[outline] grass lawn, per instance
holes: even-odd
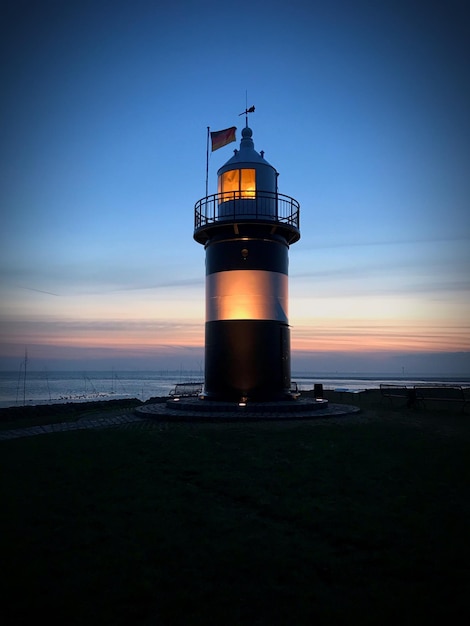
[[[363,406],[361,417],[342,418],[329,424],[326,420],[241,424],[143,424],[114,429],[52,434],[0,442],[0,485],[1,623],[19,625],[45,619],[48,624],[235,626],[392,623],[411,626],[469,619],[469,468],[470,416],[453,411],[409,411],[372,403]]]

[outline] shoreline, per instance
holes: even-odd
[[[30,373],[25,388],[24,381],[11,374],[7,376],[0,374],[0,410],[27,407],[79,404],[85,406],[90,403],[96,402],[127,401],[138,400],[144,403],[160,397],[167,397],[177,384],[196,380],[193,376],[180,378],[166,375],[160,376],[157,372],[144,375],[130,372],[114,372],[113,377],[96,372],[80,373]],[[297,386],[301,394],[306,394],[317,384],[322,384],[324,391],[350,392],[358,394],[370,390],[379,390],[381,384],[394,384],[402,386],[412,386],[418,384],[428,384],[459,385],[470,389],[470,376],[431,376],[427,377],[409,376],[395,376],[352,374],[339,374],[328,376],[303,373],[292,377],[292,384]]]

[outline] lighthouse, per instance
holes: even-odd
[[[296,200],[278,192],[278,172],[264,157],[264,152],[255,151],[252,132],[247,119],[239,146],[232,156],[217,172],[217,193],[204,197],[195,204],[194,239],[204,246],[206,267],[205,367],[203,397],[209,400],[232,401],[279,401],[292,399],[291,387],[290,330],[288,318],[288,254],[290,245],[300,239],[299,221],[300,207]]]

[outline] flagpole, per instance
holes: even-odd
[[[208,177],[209,157],[209,140],[210,128],[208,125],[207,130],[206,153],[206,198],[208,195]]]

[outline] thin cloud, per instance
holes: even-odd
[[[138,331],[142,333],[153,333],[161,331],[174,333],[179,328],[201,330],[201,320],[166,320],[142,319],[120,320],[86,320],[64,319],[60,317],[52,316],[48,318],[26,318],[2,319],[2,328],[11,332],[26,331],[31,328],[37,335],[44,332],[56,334],[62,332],[72,333],[83,332],[123,332]]]
[[[204,285],[204,278],[193,279],[195,278],[187,278],[189,279],[184,279],[168,281],[154,282],[148,284],[132,285],[125,286],[117,288],[112,291],[127,291],[146,290],[150,290],[164,288],[172,288],[202,286]]]
[[[20,289],[41,293],[58,297],[60,297],[61,294],[56,293],[39,289],[30,287],[26,287],[19,285],[15,286]]]
[[[52,276],[46,271],[40,273],[36,270],[27,271],[23,270],[20,277],[38,283],[53,283],[61,288],[61,293],[54,291],[37,287],[25,286],[16,282],[11,282],[12,275],[4,271],[2,281],[5,289],[10,284],[10,289],[17,289],[54,296],[87,295],[104,295],[119,293],[165,289],[173,289],[195,287],[200,288],[204,286],[204,280],[203,269],[199,278],[185,278],[170,280],[168,274],[160,280],[155,280],[155,276],[149,276],[136,278],[132,277],[123,279],[121,273],[117,271],[111,275],[104,276],[96,275],[89,276],[83,273],[73,276],[67,270],[61,275]]]

